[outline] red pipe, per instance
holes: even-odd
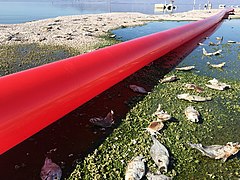
[[[125,78],[140,69],[146,65],[204,32],[222,20],[231,10],[224,10],[219,13],[211,17],[176,28],[132,40],[81,55],[56,62],[34,68],[6,76],[0,78],[0,116],[0,155],[11,148],[78,107],[89,100]]]

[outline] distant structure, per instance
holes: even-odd
[[[219,7],[221,9],[223,9],[227,6],[224,4],[220,4]]]
[[[212,5],[210,1],[211,0],[208,0],[208,3],[206,4],[204,4],[204,8],[205,10],[209,10],[212,9]]]
[[[159,11],[165,12],[169,12],[171,13],[178,7],[173,4],[174,2],[174,0],[170,0],[170,2],[171,3],[167,4],[166,0],[165,1],[165,3],[163,4],[155,4],[155,9],[154,9],[157,13],[158,11],[161,12]]]

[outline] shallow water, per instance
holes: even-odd
[[[240,79],[239,69],[240,67],[240,44],[232,43],[228,43],[229,40],[240,42],[240,20],[225,20],[222,24],[216,31],[216,32],[203,42],[206,45],[197,47],[191,54],[187,56],[184,60],[179,66],[195,65],[197,70],[195,72],[201,75],[205,75],[217,78]],[[133,27],[121,29],[111,31],[116,34],[116,38],[120,40],[125,41],[153,33],[166,30],[186,24],[190,23],[190,21],[165,21],[161,22],[152,22],[147,24],[143,26]],[[207,57],[202,55],[202,48],[204,48],[209,52],[213,52],[217,50],[222,49],[221,55],[217,56]],[[206,62],[210,62],[212,64],[217,64],[223,62],[227,62],[223,69],[219,69],[209,68]],[[209,46],[209,42],[217,43],[216,37],[220,37],[223,36],[223,42],[218,46]]]

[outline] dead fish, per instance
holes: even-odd
[[[47,157],[46,158],[44,164],[41,170],[40,176],[42,180],[60,180],[62,175],[62,171],[60,167],[56,164],[52,162],[52,160]]]
[[[236,41],[228,40],[227,43],[236,43]]]
[[[163,122],[171,119],[172,118],[171,115],[169,115],[165,110],[164,112],[161,108],[161,106],[159,103],[157,110],[154,114],[156,117],[157,115],[157,121],[159,121]]]
[[[189,71],[196,68],[194,67],[196,66],[187,66],[183,67],[179,67],[175,68],[176,70]]]
[[[207,62],[208,65],[214,68],[223,68],[223,67],[226,63],[227,62],[223,62],[219,64],[212,64],[209,62]]]
[[[213,42],[209,42],[209,46],[218,46],[218,44]]]
[[[184,110],[185,116],[186,114],[187,119],[193,122],[199,122],[199,116],[200,116],[199,112],[195,109],[193,108],[195,107],[190,106],[188,107]]]
[[[225,83],[222,83],[218,81],[218,80],[214,78],[215,79],[207,81],[211,84],[205,84],[206,86],[212,89],[219,90],[224,91],[222,90],[229,89],[231,88],[231,86]]]
[[[164,126],[163,122],[155,121],[153,121],[153,123],[152,121],[146,129],[151,135],[155,135],[159,134],[159,132]]]
[[[143,94],[147,94],[148,92],[142,87],[135,85],[129,85],[130,89],[131,89],[135,92],[142,93]]]
[[[225,145],[218,145],[204,146],[201,144],[193,144],[189,143],[189,144],[191,147],[196,149],[202,152],[203,154],[203,155],[207,156],[211,158],[218,159],[222,159],[224,163],[225,162],[229,156],[234,155],[240,150],[240,144],[238,142],[234,143],[233,142],[229,142]]]
[[[219,37],[216,37],[216,40],[221,41],[223,40],[223,36]]]
[[[114,123],[113,114],[115,113],[111,110],[107,115],[105,118],[99,117],[91,118],[89,121],[93,124],[97,126],[103,127],[104,128],[111,127]]]
[[[197,44],[201,46],[206,46],[206,44],[200,42],[200,43]]]
[[[200,93],[204,91],[203,88],[200,87],[194,84],[187,84],[189,83],[185,84],[185,88],[192,90],[196,90],[195,91]]]
[[[163,170],[165,172],[167,172],[167,167],[169,163],[169,155],[168,151],[165,146],[160,143],[154,136],[152,136],[153,144],[151,148],[150,149],[150,154],[153,159],[155,163],[158,167],[160,171]]]
[[[193,95],[188,94],[190,93],[184,93],[186,94],[181,94],[176,96],[180,99],[187,100],[191,102],[193,101],[197,102],[201,102],[208,101],[212,99],[211,97],[204,97]]]
[[[223,51],[221,50],[220,50],[210,53],[205,50],[205,48],[203,48],[203,55],[208,56],[221,55],[219,54]]]
[[[125,180],[139,180],[144,176],[145,172],[145,158],[144,160],[143,156],[138,156],[136,157],[129,162],[126,170],[125,176]]]
[[[171,180],[172,178],[162,174],[154,174],[150,172],[149,171],[146,175],[147,179],[150,180]]]
[[[165,77],[164,79],[160,80],[161,83],[172,82],[180,79],[175,75],[173,75],[169,77]]]

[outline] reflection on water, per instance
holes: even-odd
[[[240,54],[239,50],[240,48],[240,44],[236,43],[231,43],[233,44],[228,43],[229,40],[233,41],[240,42],[240,20],[225,20],[221,26],[216,32],[203,42],[206,45],[202,46],[198,46],[189,56],[187,56],[184,60],[179,66],[191,65],[195,65],[197,69],[196,73],[201,75],[205,75],[217,78],[223,78],[240,79],[239,68],[240,70]],[[111,31],[118,36],[115,36],[120,40],[124,41],[132,39],[153,33],[165,30],[186,24],[191,22],[187,21],[178,22],[176,21],[166,21],[162,22],[151,22],[144,26],[133,27]],[[217,50],[222,49],[222,55],[218,56],[207,57],[202,55],[202,50],[203,46],[208,52],[213,52]],[[206,62],[210,62],[212,64],[216,64],[226,62],[226,66],[222,69],[209,68]],[[223,42],[218,46],[209,46],[209,42],[217,43],[216,37],[220,37],[223,36]]]

